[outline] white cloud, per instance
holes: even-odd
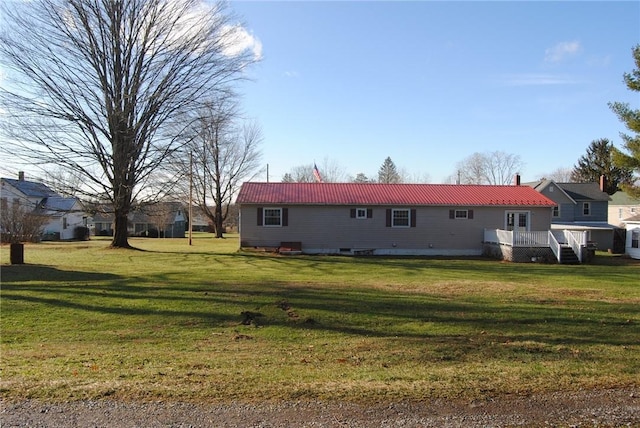
[[[299,77],[299,73],[296,71],[285,71],[284,74],[285,77],[292,78],[297,78]]]
[[[546,49],[545,54],[545,62],[555,63],[563,61],[570,57],[574,56],[579,53],[582,49],[580,42],[576,41],[572,41],[570,42],[561,42],[557,44],[550,48]]]
[[[262,42],[256,37],[240,25],[234,25],[236,26],[226,28],[224,32],[228,39],[223,53],[228,56],[235,56],[247,51],[251,51],[255,60],[260,60],[262,57]]]

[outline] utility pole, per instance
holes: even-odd
[[[192,244],[192,233],[193,211],[192,207],[193,205],[193,195],[192,197],[193,189],[193,156],[191,151],[190,153],[190,162],[189,185],[189,219],[188,242],[190,247]]]

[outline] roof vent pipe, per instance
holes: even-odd
[[[19,171],[18,174],[18,180],[20,181],[24,181],[25,179],[24,171]]]

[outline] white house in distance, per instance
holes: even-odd
[[[17,179],[1,178],[0,203],[0,209],[7,210],[18,203],[28,211],[36,211],[40,214],[46,216],[48,220],[42,229],[42,234],[52,236],[64,240],[74,238],[75,229],[82,226],[86,227],[88,215],[84,210],[78,199],[63,197],[42,183],[25,180],[24,172],[20,172]]]
[[[625,228],[625,221],[629,218],[635,217],[640,215],[640,200],[633,198],[623,191],[618,191],[612,195],[611,195],[608,207],[608,222],[615,225]]]

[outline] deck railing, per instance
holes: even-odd
[[[496,243],[509,245],[515,247],[549,247],[549,231],[511,231],[496,229],[485,229],[484,234],[484,242],[491,243]]]
[[[550,230],[548,232],[549,245],[554,254],[556,258],[556,260],[560,261],[561,255],[561,245],[556,238],[556,237],[553,232]]]

